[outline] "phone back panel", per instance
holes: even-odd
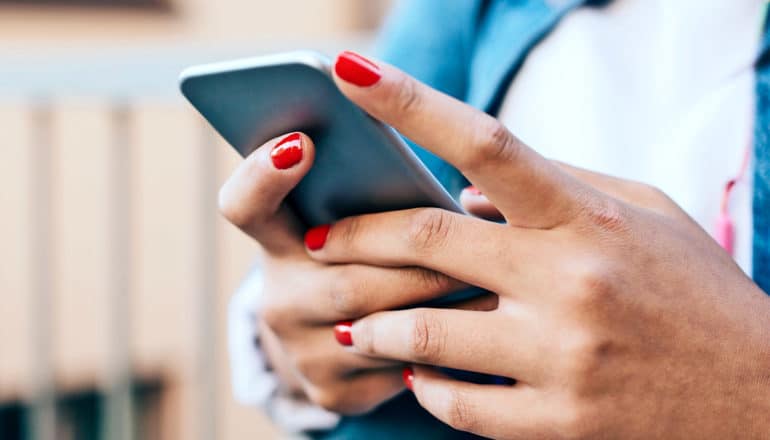
[[[293,54],[222,63],[193,68],[182,74],[182,93],[210,123],[241,155],[246,156],[269,139],[294,131],[304,132],[314,141],[316,148],[315,162],[311,170],[289,195],[288,202],[307,226],[331,223],[347,216],[419,207],[438,207],[457,212],[463,211],[393,129],[373,119],[342,95],[330,78],[328,62],[318,54],[301,52]]]

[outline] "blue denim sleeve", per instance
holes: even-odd
[[[753,210],[754,235],[753,240],[753,277],[756,283],[766,292],[770,293],[770,18],[766,23],[763,50],[757,62],[756,108],[757,116],[755,127],[755,164]]]
[[[402,0],[397,3],[385,25],[376,46],[378,56],[432,87],[461,100],[465,99],[468,88],[468,78],[476,37],[479,15],[485,1],[481,0]],[[469,183],[460,173],[440,158],[410,142],[414,151],[452,195],[456,196]]]

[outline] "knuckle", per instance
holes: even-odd
[[[577,331],[562,342],[563,375],[568,381],[571,392],[578,397],[587,397],[593,395],[598,383],[597,379],[602,373],[603,368],[608,364],[608,359],[614,350],[614,344],[610,339],[585,331]]]
[[[571,385],[575,384],[577,379],[580,379],[585,376],[589,369],[591,348],[593,344],[593,337],[584,331],[573,331],[570,335],[562,339],[561,344],[562,357],[565,361],[564,366],[565,377],[569,379]]]
[[[577,272],[574,276],[573,289],[570,295],[574,306],[584,311],[591,310],[595,311],[610,305],[616,292],[616,275],[613,263],[604,258],[590,257],[586,257],[582,262]]]
[[[427,309],[416,309],[412,319],[411,336],[409,342],[409,347],[411,355],[417,362],[424,363],[435,363],[439,362],[446,348],[446,329],[443,324],[434,313]]]
[[[637,191],[643,195],[645,199],[657,202],[667,202],[670,200],[667,194],[657,187],[649,184],[637,183]]]
[[[324,387],[306,391],[311,402],[328,411],[339,414],[351,416],[363,414],[368,412],[379,404],[380,402],[375,393],[364,393],[356,392],[356,387],[348,382],[339,379]]]
[[[419,255],[430,254],[444,244],[450,235],[453,225],[454,218],[447,212],[440,209],[429,208],[425,209],[415,210],[411,218],[408,228],[408,235],[407,239],[410,247],[414,251]]]
[[[347,407],[344,393],[340,393],[324,388],[316,388],[311,390],[307,391],[308,396],[311,401],[325,410],[337,413],[344,413]]]
[[[418,284],[427,291],[432,292],[441,292],[448,291],[452,286],[454,282],[452,279],[439,272],[422,268],[413,269],[418,279]]]
[[[657,206],[667,203],[670,199],[667,194],[657,187],[647,183],[634,180],[619,180],[614,183],[623,195],[625,200],[632,204],[644,207]]]
[[[312,384],[320,384],[329,379],[329,373],[327,368],[319,368],[326,359],[319,359],[319,356],[310,353],[306,353],[307,349],[303,351],[293,351],[294,358],[291,366],[296,369],[305,380]]]
[[[620,202],[607,198],[603,198],[598,203],[594,203],[591,207],[586,209],[586,213],[590,224],[601,231],[608,233],[615,234],[627,231],[629,228],[629,214],[626,207]]]
[[[280,301],[273,300],[264,302],[261,313],[263,322],[277,335],[281,335],[285,333],[288,328],[293,314],[286,304]]]
[[[396,90],[392,97],[393,101],[391,101],[396,112],[404,117],[408,117],[408,115],[418,112],[422,102],[422,100],[415,81],[406,75],[401,75],[396,85]]]
[[[446,422],[453,428],[460,431],[468,431],[473,432],[478,430],[479,426],[479,420],[468,400],[464,393],[459,389],[453,388],[449,395],[447,406]]]
[[[365,308],[365,296],[366,286],[359,281],[355,281],[354,276],[349,269],[343,269],[335,278],[330,292],[332,308],[341,316],[348,318],[356,318],[364,314]]]
[[[644,184],[640,184],[641,188],[638,190],[642,193],[647,206],[648,207],[658,211],[671,214],[680,212],[678,205],[662,190],[655,186]]]
[[[339,289],[331,292],[333,308],[341,316],[345,318],[357,318],[363,314],[364,306],[357,291],[351,290],[343,290]]]
[[[515,157],[520,151],[521,147],[507,128],[500,122],[496,119],[486,114],[480,114],[479,119],[474,125],[474,138],[472,142],[473,148],[467,149],[467,154],[463,159],[462,168],[468,170],[476,170],[481,168],[490,163],[498,163],[515,161]]]

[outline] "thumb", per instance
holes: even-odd
[[[288,194],[310,170],[314,159],[314,144],[308,136],[300,133],[292,133],[271,140],[256,149],[244,160],[220,190],[219,197],[220,210],[226,219],[256,240],[269,252],[279,253],[293,250],[305,253],[302,238],[304,232],[302,224],[283,202]]]

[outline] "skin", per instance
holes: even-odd
[[[338,280],[366,270],[410,271],[420,267],[433,277],[480,286],[498,294],[495,301],[464,309],[412,309],[393,311],[393,304],[369,305],[374,290],[399,286],[375,296],[393,298],[401,305],[419,302],[450,289],[418,289],[404,272],[395,272],[375,289],[362,278],[355,289],[327,289],[335,280],[321,279],[295,290],[282,288],[264,315],[271,328],[287,327],[277,337],[288,361],[273,358],[299,372],[300,385],[315,402],[313,389],[333,390],[332,408],[373,385],[365,382],[354,388],[358,375],[339,375],[340,366],[357,364],[364,376],[405,362],[414,366],[413,389],[422,407],[453,427],[489,437],[517,439],[767,438],[770,428],[770,300],[716,243],[666,196],[653,188],[580,170],[546,160],[509,133],[498,121],[422,84],[390,66],[380,63],[382,78],[365,89],[335,78],[341,91],[362,108],[457,167],[484,195],[463,194],[463,202],[483,219],[432,209],[418,209],[349,218],[333,225],[322,250],[302,250],[300,231],[280,201],[310,166],[311,156],[293,168],[264,178],[258,172],[270,172],[265,153],[255,153],[221,192],[224,215],[262,244],[278,273],[293,265],[304,276],[342,267],[353,268],[331,277]],[[451,367],[516,378],[514,386],[478,385],[452,380],[427,365]],[[329,322],[357,316],[352,332],[353,348],[326,347],[324,341],[333,341]],[[312,304],[315,325],[287,324],[303,304]],[[329,381],[307,379],[315,368],[329,368]],[[316,352],[325,353],[307,365],[297,361],[304,351]],[[399,391],[390,369],[383,390]],[[486,221],[500,215],[507,224]]]
[[[394,68],[381,63],[382,80],[365,89],[336,78],[340,90],[363,109],[454,165],[499,209],[507,225],[433,209],[419,209],[348,218],[332,226],[324,248],[307,253],[323,263],[359,263],[386,267],[421,266],[499,294],[499,306],[491,311],[440,310],[424,308],[374,313],[357,321],[353,327],[354,353],[415,363],[413,389],[421,405],[452,427],[495,438],[641,439],[646,438],[688,439],[767,438],[770,432],[770,300],[702,229],[660,192],[651,189],[628,192],[635,184],[618,180],[604,191],[571,173],[538,155],[492,118],[422,84]],[[513,386],[479,385],[456,381],[422,365],[437,365],[516,378]]]
[[[376,312],[394,309],[449,293],[468,285],[437,272],[422,268],[389,268],[358,264],[330,265],[319,263],[306,253],[302,239],[304,229],[283,202],[285,196],[311,168],[314,156],[314,146],[311,139],[302,134],[303,159],[288,170],[276,169],[270,160],[270,151],[285,135],[269,141],[255,150],[235,171],[220,191],[219,202],[223,215],[260,244],[264,281],[262,317],[259,322],[262,348],[285,389],[296,398],[304,399],[333,412],[353,415],[368,412],[404,389],[402,374],[404,362],[379,359],[344,350],[331,336],[336,321],[354,320]],[[567,171],[590,184],[625,193],[629,197],[641,198],[648,191],[646,187],[559,164]],[[500,220],[502,215],[485,196],[463,190],[460,200],[466,211],[480,218]],[[474,300],[455,307],[465,309],[488,310],[497,307],[497,296]]]
[[[299,163],[288,169],[277,169],[270,160],[270,151],[284,136],[273,139],[257,149],[239,166],[222,188],[219,195],[220,210],[227,219],[261,244],[261,259],[264,276],[264,291],[260,325],[261,343],[273,369],[289,392],[324,408],[342,414],[358,414],[367,412],[405,389],[402,380],[403,361],[377,359],[344,350],[332,336],[334,324],[339,321],[357,319],[375,312],[403,307],[423,298],[427,300],[466,287],[463,283],[432,270],[416,267],[389,268],[352,263],[330,265],[313,260],[305,250],[303,242],[304,229],[282,200],[312,166],[314,151],[312,140],[302,134],[303,157]],[[495,306],[496,297],[489,295],[457,306],[466,309],[489,309]]]

